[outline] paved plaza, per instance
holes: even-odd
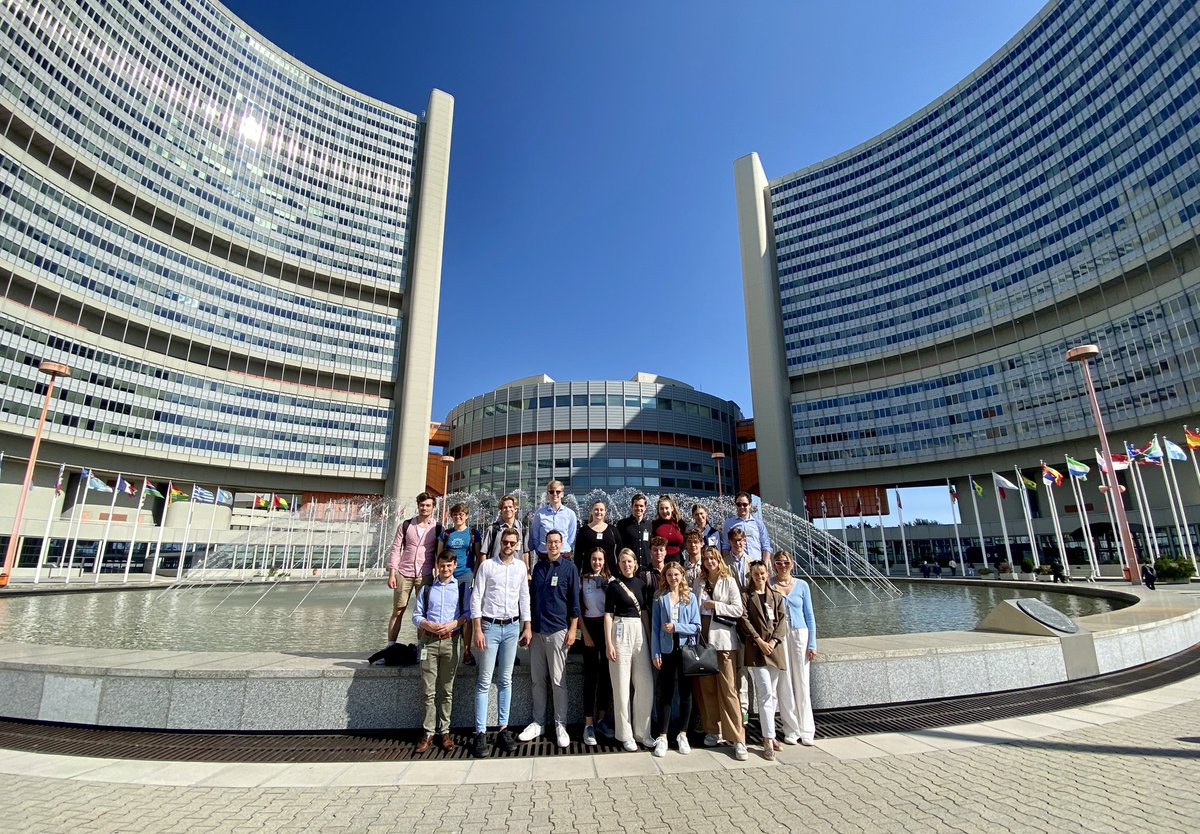
[[[778,763],[736,762],[727,753],[702,750],[657,760],[646,753],[404,763],[311,764],[305,765],[132,762],[0,752],[7,807],[0,819],[3,832],[246,832],[516,832],[769,832],[773,831],[842,832],[1195,832],[1200,826],[1200,676],[1148,692],[1084,708],[952,728],[819,741],[815,749],[785,748]]]

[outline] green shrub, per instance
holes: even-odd
[[[978,569],[978,574],[981,576],[990,576],[993,572],[990,567],[982,567]]]
[[[1021,569],[1023,573],[1029,574],[1034,572],[1035,566],[1033,559],[1027,556],[1021,560]]]
[[[1154,562],[1158,581],[1190,580],[1195,574],[1195,569],[1190,560],[1186,558],[1161,558]]]
[[[1051,566],[1047,565],[1042,565],[1037,567],[1036,572],[1039,575],[1049,575],[1053,572]]]

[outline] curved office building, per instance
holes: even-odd
[[[892,129],[834,158],[768,182],[756,154],[735,162],[756,427],[760,453],[775,447],[791,453],[759,456],[764,499],[799,503],[800,477],[808,489],[863,483],[911,483],[1036,462],[1040,451],[1091,448],[1094,429],[1077,367],[1063,360],[1069,346],[1098,343],[1101,404],[1114,435],[1147,438],[1159,426],[1170,426],[1175,437],[1200,404],[1200,35],[1200,9],[1193,0],[1053,0],[997,54],[945,95]]]
[[[568,491],[581,499],[595,488],[610,493],[626,488],[655,493],[717,494],[717,464],[712,455],[721,452],[721,493],[732,493],[737,478],[733,468],[737,456],[736,425],[742,414],[737,405],[670,378],[638,373],[631,381],[556,382],[545,375],[518,380],[452,408],[445,421],[450,427],[449,454],[455,457],[449,468],[449,490],[471,492],[485,488],[498,496],[519,488],[537,497],[550,479],[562,480]]]
[[[0,3],[0,442],[11,456],[27,455],[44,392],[36,363],[47,358],[73,368],[51,405],[41,458],[126,473],[283,491],[322,490],[414,494],[424,486],[453,99],[435,90],[422,117],[357,93],[297,62],[211,0],[5,0]]]

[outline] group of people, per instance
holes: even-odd
[[[714,528],[703,505],[692,505],[689,524],[670,495],[659,496],[654,519],[647,518],[648,498],[634,495],[629,517],[610,525],[604,501],[594,502],[585,524],[563,503],[564,487],[557,479],[547,485],[546,501],[521,524],[515,497],[501,498],[498,517],[481,532],[470,528],[465,504],[451,506],[446,529],[434,517],[435,498],[425,493],[417,496],[417,515],[399,525],[388,559],[388,583],[394,592],[388,639],[394,644],[410,601],[415,597],[412,621],[417,628],[424,701],[423,732],[416,751],[455,747],[449,731],[454,683],[460,664],[477,665],[473,754],[489,755],[488,719],[492,682],[496,683],[497,728],[493,743],[505,753],[548,732],[559,746],[568,747],[566,661],[577,641],[583,642],[583,743],[596,746],[599,736],[613,738],[629,752],[643,745],[662,758],[673,743],[680,754],[690,753],[689,730],[702,734],[705,746],[732,745],[735,758],[747,759],[744,727],[754,692],[763,738],[762,756],[772,760],[781,743],[812,745],[815,732],[809,689],[810,665],[816,654],[816,631],[809,585],[793,575],[794,559],[785,549],[773,553],[766,525],[753,515],[749,493],[735,495],[736,515]],[[514,738],[509,726],[512,673],[518,646],[529,648],[533,720]],[[715,657],[715,674],[685,674],[685,653],[694,656],[707,646]]]

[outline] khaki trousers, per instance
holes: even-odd
[[[641,617],[616,617],[614,621],[614,644],[617,660],[609,662],[613,705],[615,738],[622,742],[631,741],[640,742],[651,738],[651,712],[653,697],[653,680],[648,646]]]
[[[729,742],[744,742],[741,708],[738,691],[738,678],[733,651],[716,651],[718,674],[699,677],[700,685],[702,723],[705,733],[719,735]]]
[[[425,706],[423,725],[424,733],[448,732],[450,728],[454,682],[462,650],[461,636],[457,634],[451,638],[438,640],[423,635],[419,641],[424,653],[421,663],[421,673]]]

